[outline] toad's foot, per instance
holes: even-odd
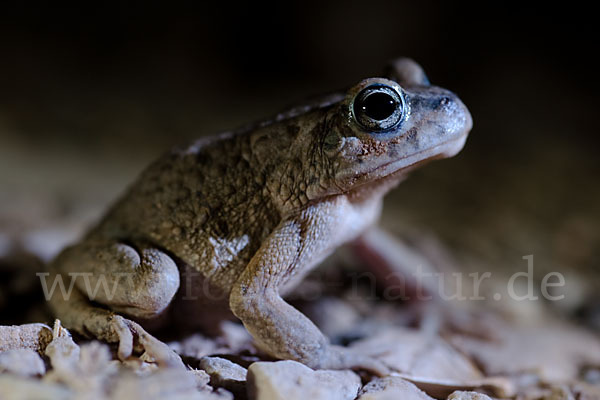
[[[50,306],[66,328],[76,331],[86,336],[110,343],[118,343],[118,358],[124,360],[132,356],[134,351],[145,351],[146,357],[161,366],[184,367],[180,357],[165,344],[146,332],[140,325],[134,322],[103,308],[94,305],[79,291],[73,290],[68,299],[59,295],[55,295],[50,298]]]
[[[146,332],[139,324],[118,315],[112,315],[110,322],[110,327],[118,341],[118,355],[119,359],[124,360],[128,358],[132,355],[134,350],[144,350],[142,357],[145,360],[155,361],[159,366],[178,367],[185,367],[180,357],[164,343]]]

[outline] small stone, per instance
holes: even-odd
[[[489,396],[477,392],[467,391],[455,391],[446,399],[449,400],[492,400]]]
[[[393,369],[401,373],[419,377],[426,377],[430,379],[459,381],[463,382],[482,379],[483,375],[469,359],[456,350],[440,337],[428,335],[417,329],[401,328],[385,329],[367,338],[352,343],[351,348],[361,354],[377,358]]]
[[[375,379],[365,386],[361,391],[357,400],[393,400],[397,399],[408,400],[433,400],[433,398],[429,396],[418,388],[413,384],[399,377],[393,376],[387,376],[389,377]]]
[[[111,360],[111,356],[109,348],[106,344],[97,341],[93,341],[88,343],[83,344],[80,349],[80,354],[78,366],[82,373],[86,375],[108,375],[114,372],[116,372],[115,367]]]
[[[600,369],[586,369],[583,374],[583,380],[588,383],[598,385],[600,385]]]
[[[210,375],[204,371],[202,370],[194,369],[190,369],[189,373],[191,373],[194,377],[196,381],[196,384],[199,389],[205,389],[213,391],[212,390],[212,386],[211,388],[209,384],[210,382]]]
[[[169,343],[169,347],[173,349],[177,353],[183,356],[187,357],[200,358],[212,354],[223,353],[227,351],[227,349],[219,345],[212,339],[199,334],[194,334],[181,341]]]
[[[45,373],[45,365],[38,353],[30,349],[25,348],[23,349],[13,349],[0,353],[0,373],[10,373],[24,377],[42,375]]]
[[[55,334],[53,340],[46,348],[45,355],[49,357],[53,368],[57,371],[69,371],[75,369],[80,357],[80,349],[78,345],[74,343],[70,335],[64,328],[59,334]]]
[[[579,400],[589,400],[600,399],[600,385],[589,384],[584,382],[577,382],[571,386],[571,390],[575,398]]]
[[[230,391],[235,395],[242,395],[246,393],[246,380],[247,370],[241,366],[223,358],[217,357],[203,357],[200,361],[200,368],[210,375],[210,384],[214,387],[222,387]]]
[[[314,370],[300,363],[288,360],[275,362],[256,362],[249,367],[247,376],[248,396],[249,400],[303,400],[307,399],[316,400],[348,400],[355,399],[361,384],[360,379],[355,373],[348,371]]]
[[[0,352],[13,349],[28,348],[37,351],[44,351],[45,347],[52,339],[52,331],[47,325],[39,323],[35,323],[31,324],[28,324],[16,326],[0,326]]]
[[[223,321],[220,326],[224,342],[231,352],[240,352],[247,351],[254,352],[253,338],[248,332],[243,325],[230,321]]]
[[[476,361],[485,371],[489,375],[518,375],[528,371],[537,371],[537,375],[544,380],[552,382],[563,382],[579,378],[582,367],[600,365],[600,340],[597,335],[582,328],[572,325],[553,317],[545,317],[544,322],[535,321],[527,325],[523,324],[514,326],[505,324],[498,327],[495,332],[496,338],[492,341],[460,334],[451,338],[451,343],[459,350]]]
[[[183,400],[233,400],[233,395],[222,390],[215,392],[210,392],[199,389],[196,374],[190,371],[185,371],[167,368],[155,372],[149,375],[141,377],[129,372],[120,377],[110,392],[109,399],[141,399],[154,400],[172,398]]]
[[[25,399],[48,400],[70,400],[74,398],[74,393],[62,385],[55,383],[50,383],[34,379],[4,375],[0,375],[0,399]]]

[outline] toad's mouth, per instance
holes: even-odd
[[[399,167],[398,170],[401,171],[408,167],[411,167],[422,162],[443,158],[449,158],[455,156],[464,146],[468,133],[464,133],[464,134],[450,140],[424,150],[422,150],[409,156],[403,157],[385,164],[373,170],[373,172],[390,167],[394,168],[397,165],[404,163],[405,167]]]
[[[433,160],[453,157],[463,148],[468,135],[468,131],[461,135],[432,147],[425,149],[407,156],[390,161],[360,175],[357,179],[362,182],[355,186],[351,190],[363,184],[397,176],[407,172],[423,164]]]
[[[399,182],[410,171],[430,161],[451,157],[455,155],[464,147],[469,131],[467,129],[463,134],[434,146],[401,158],[399,158],[358,174],[354,171],[346,174],[336,176],[333,182],[332,190],[324,192],[307,193],[309,200],[313,201],[323,197],[355,192],[357,189],[372,185],[378,186],[378,185],[388,181],[393,187],[395,182]]]

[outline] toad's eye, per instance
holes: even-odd
[[[397,90],[390,86],[379,84],[375,84],[367,87],[357,94],[353,102],[352,107],[352,112],[355,119],[360,126],[366,130],[380,132],[392,129],[402,120],[405,110],[405,104],[401,94]]]

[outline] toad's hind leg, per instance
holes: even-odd
[[[181,364],[180,358],[164,344],[147,333],[140,325],[112,312],[117,311],[135,318],[150,319],[158,316],[169,305],[179,286],[179,275],[177,265],[168,255],[154,248],[143,245],[134,247],[126,244],[110,241],[88,241],[64,250],[50,266],[49,287],[54,288],[49,295],[50,306],[65,326],[82,334],[106,341],[119,343],[118,355],[122,359],[130,356],[136,344],[159,363],[168,364]],[[55,285],[56,280],[64,285]],[[61,286],[67,290],[59,290]],[[95,306],[92,301],[100,305]]]

